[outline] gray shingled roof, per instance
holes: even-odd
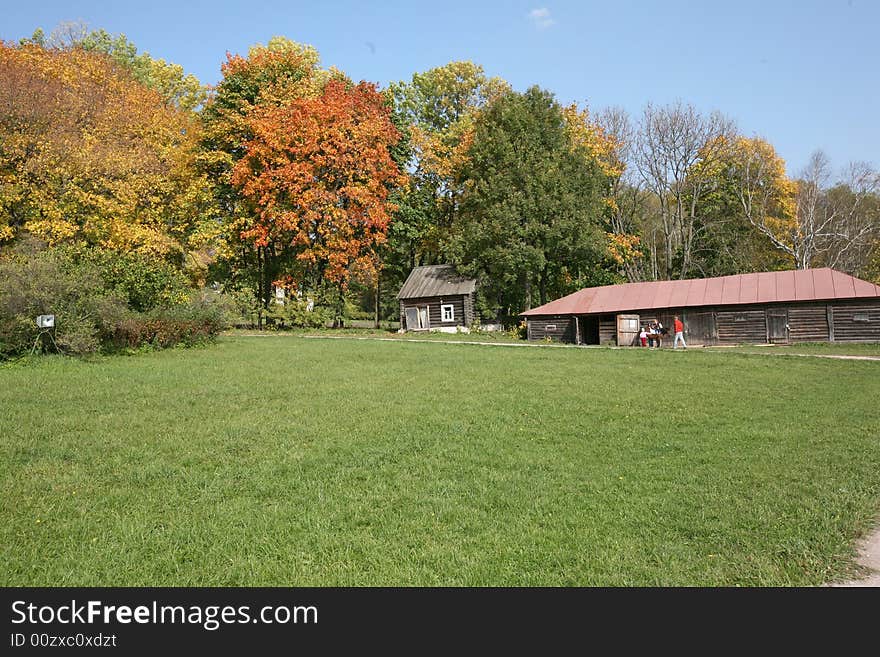
[[[464,278],[457,273],[454,266],[446,264],[416,267],[411,272],[398,294],[398,299],[405,299],[464,294],[470,294],[474,292],[476,285],[476,280]]]

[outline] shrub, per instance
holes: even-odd
[[[189,290],[182,286],[177,273],[167,269],[165,264],[150,263],[136,256],[122,254],[116,263],[106,252],[92,251],[79,246],[38,250],[31,243],[18,250],[7,251],[0,259],[0,358],[24,354],[36,347],[71,354],[89,354],[101,349],[136,348],[149,344],[159,347],[196,343],[213,337],[229,326],[233,302],[217,292]],[[54,314],[56,318],[54,331],[42,335],[35,318],[42,314]]]
[[[234,312],[233,305],[229,300],[218,293],[210,291],[203,291],[199,294],[195,294],[187,303],[159,308],[146,313],[129,313],[115,324],[109,337],[109,342],[116,348],[137,348],[147,345],[164,348],[180,344],[191,345],[211,339],[230,326],[230,317]]]
[[[191,291],[187,275],[168,262],[136,253],[121,253],[98,248],[76,245],[60,247],[56,249],[68,269],[88,268],[95,272],[102,282],[104,288],[113,292],[122,297],[130,308],[137,311],[147,311],[157,307],[182,303],[186,301]]]
[[[307,328],[321,328],[326,326],[332,319],[332,312],[325,308],[315,305],[309,310],[307,301],[293,297],[287,301],[284,306],[284,315],[285,319],[291,326]]]
[[[526,339],[528,334],[527,329],[527,322],[524,320],[517,323],[511,324],[505,332],[510,338],[521,339]]]
[[[39,344],[40,329],[36,326],[36,316],[43,314],[55,314],[57,327],[53,330],[54,346],[51,340],[43,342],[48,347],[56,346],[66,353],[81,354],[94,352],[100,347],[100,333],[125,311],[125,302],[121,297],[104,289],[97,269],[91,266],[69,267],[62,253],[48,251],[29,254],[9,254],[0,261],[0,356],[11,356],[29,351]]]

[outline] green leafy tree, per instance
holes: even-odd
[[[462,270],[481,278],[482,313],[514,314],[577,288],[584,280],[591,280],[607,254],[601,221],[607,177],[595,153],[569,128],[563,109],[550,93],[533,86],[524,93],[508,92],[489,105],[479,117],[462,176],[464,192],[449,251]]]
[[[509,90],[509,85],[499,78],[488,77],[481,66],[467,61],[457,61],[413,75],[410,80],[392,84],[387,91],[393,100],[395,124],[404,136],[395,153],[396,162],[410,173],[409,185],[395,195],[394,201],[398,208],[383,255],[383,286],[387,292],[385,300],[386,315],[397,316],[396,300],[393,296],[413,267],[426,264],[435,264],[445,259],[444,250],[459,211],[463,189],[461,173],[466,163],[478,115],[490,101]]]
[[[783,227],[791,224],[793,187],[785,173],[785,164],[768,142],[758,138],[737,137],[712,146],[718,157],[704,159],[694,165],[690,173],[705,180],[704,190],[694,205],[695,210],[693,256],[685,277],[705,277],[784,269],[792,267],[792,260],[774,246],[760,227]]]
[[[135,78],[146,86],[157,91],[171,105],[191,112],[203,104],[207,96],[207,90],[194,75],[186,73],[181,65],[154,58],[147,52],[139,53],[137,47],[123,34],[111,35],[101,28],[87,34],[78,45],[88,51],[104,53],[120,65],[130,70]]]

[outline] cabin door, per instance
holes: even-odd
[[[773,343],[786,343],[789,341],[788,332],[788,314],[787,310],[767,310],[768,342]]]
[[[428,306],[412,306],[405,308],[406,325],[408,330],[424,330],[430,328]]]

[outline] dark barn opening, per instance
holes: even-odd
[[[585,316],[579,318],[581,334],[581,344],[596,345],[600,344],[599,329],[599,316]]]

